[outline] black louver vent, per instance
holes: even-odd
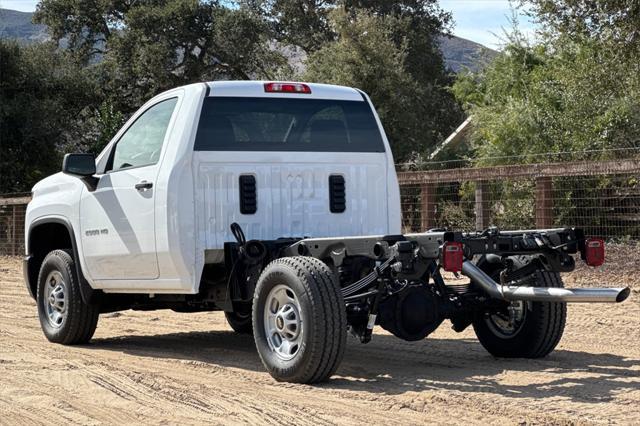
[[[251,175],[242,175],[239,177],[240,205],[240,212],[243,214],[252,214],[256,213],[257,209],[257,205],[256,182],[255,176]]]
[[[344,177],[340,175],[330,175],[329,180],[330,211],[333,213],[343,213],[346,209],[346,203],[345,182]]]

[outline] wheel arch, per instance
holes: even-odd
[[[52,251],[58,249],[72,249],[76,271],[80,286],[83,301],[88,304],[96,303],[102,292],[92,288],[84,276],[79,259],[79,253],[72,224],[67,219],[60,217],[42,217],[33,221],[29,226],[26,238],[27,255],[24,262],[23,270],[25,283],[31,297],[35,299],[39,271],[45,256]]]

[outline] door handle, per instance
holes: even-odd
[[[145,191],[152,188],[153,187],[153,183],[144,180],[136,184],[135,185],[135,189],[139,191]]]

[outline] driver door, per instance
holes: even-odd
[[[178,98],[171,98],[159,102],[146,109],[128,128],[112,148],[104,174],[100,176],[95,192],[84,191],[80,202],[80,219],[82,251],[89,275],[95,280],[154,279],[159,276],[155,236],[155,183],[158,172],[160,155]]]

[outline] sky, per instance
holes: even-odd
[[[452,12],[454,23],[453,33],[457,36],[477,42],[494,49],[499,48],[504,35],[503,29],[511,29],[510,21],[512,10],[509,0],[440,0],[440,8]],[[532,40],[533,40],[536,26],[525,14],[523,9],[516,9],[519,29]]]
[[[499,48],[503,34],[502,28],[510,28],[509,18],[511,14],[510,4],[509,0],[440,0],[440,5],[442,9],[452,12],[455,24],[453,32],[457,36],[477,42],[491,48]],[[34,12],[38,0],[0,0],[0,7],[10,9],[28,12]],[[519,22],[520,29],[532,38],[536,26],[525,16],[520,11]]]

